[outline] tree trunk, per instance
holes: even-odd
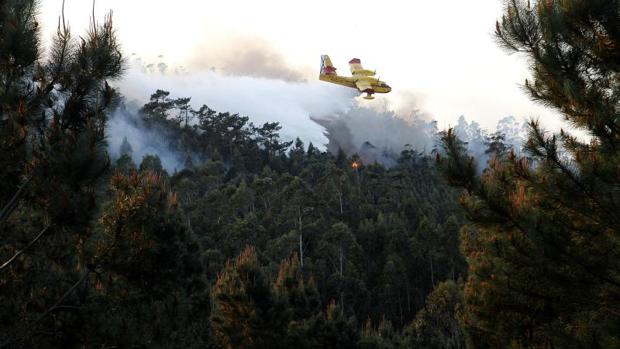
[[[341,308],[344,312],[344,304],[342,287],[343,271],[343,252],[342,241],[340,241],[339,244],[339,263],[340,271],[339,269],[340,275],[339,284],[340,294],[340,298]]]
[[[340,272],[340,276],[342,279],[343,275],[343,252],[342,241],[340,241],[339,246],[339,256]]]
[[[435,287],[434,279],[434,275],[433,264],[432,258],[429,254],[430,267],[431,275],[431,279],[432,289],[436,288]]]
[[[298,214],[299,234],[299,247],[300,263],[300,267],[303,271],[303,239],[302,224],[301,207],[298,207]]]

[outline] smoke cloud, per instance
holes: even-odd
[[[487,153],[489,138],[492,132],[482,129],[478,123],[474,121],[468,122],[463,115],[458,120],[457,124],[454,128],[456,135],[463,141],[467,143],[468,152],[476,159],[478,170],[482,171],[486,166],[491,154]],[[524,143],[527,138],[528,129],[526,119],[519,121],[513,116],[508,116],[499,120],[494,132],[501,134],[504,138],[504,144],[509,148],[519,154]]]
[[[215,111],[237,113],[249,117],[251,122],[259,125],[268,122],[280,122],[283,127],[280,135],[286,139],[300,138],[307,142],[312,142],[316,145],[323,145],[327,143],[322,127],[311,120],[309,116],[322,116],[348,110],[355,102],[357,91],[318,81],[302,82],[289,82],[281,80],[241,76],[224,75],[216,71],[197,71],[189,73],[180,67],[162,72],[154,67],[158,63],[146,64],[138,59],[133,62],[119,86],[121,92],[127,99],[141,105],[147,102],[151,94],[158,89],[169,91],[172,97],[191,97],[191,106],[196,109],[205,104]]]
[[[281,137],[285,140],[301,139],[307,144],[311,142],[320,149],[326,149],[335,154],[340,148],[349,155],[358,154],[364,163],[378,162],[388,167],[394,165],[397,157],[406,146],[419,152],[429,153],[437,144],[437,124],[430,115],[419,109],[419,102],[415,95],[402,95],[403,102],[396,111],[380,103],[381,99],[368,103],[359,102],[357,91],[318,81],[293,81],[282,78],[228,75],[216,70],[201,70],[190,73],[182,67],[171,68],[162,61],[147,64],[135,58],[119,86],[124,96],[133,103],[134,107],[118,113],[110,120],[108,127],[110,153],[115,158],[119,156],[119,149],[125,136],[132,146],[134,162],[139,163],[145,154],[156,154],[161,158],[163,166],[170,172],[182,169],[187,154],[177,154],[169,148],[166,136],[161,130],[144,130],[137,115],[138,106],[145,104],[153,92],[158,89],[169,91],[172,98],[191,97],[191,106],[196,109],[205,104],[215,111],[237,113],[249,117],[251,122],[258,125],[276,121],[282,125]],[[461,117],[455,128],[458,135],[467,142],[470,152],[478,158],[481,165],[487,164],[486,141],[489,134],[476,123]],[[506,142],[518,149],[523,141],[523,125],[513,117],[501,119],[496,129],[506,134]]]
[[[136,58],[132,61],[123,79],[117,86],[133,107],[114,114],[108,124],[108,141],[111,156],[118,159],[120,146],[125,136],[134,150],[132,157],[136,163],[140,163],[142,157],[147,154],[157,154],[168,172],[182,169],[183,160],[187,154],[177,154],[168,147],[166,137],[161,131],[143,129],[136,111],[149,100],[151,94],[158,89],[169,91],[172,98],[191,97],[191,105],[195,110],[204,104],[217,111],[236,113],[249,117],[251,122],[258,125],[268,122],[279,122],[282,126],[281,137],[286,140],[292,140],[298,137],[307,143],[311,142],[321,149],[325,149],[328,140],[324,133],[324,128],[310,119],[311,115],[322,117],[349,110],[354,104],[357,91],[317,81],[307,82],[296,82],[247,76],[234,76],[211,70],[190,72],[181,67],[171,68],[161,61],[152,63]]]
[[[138,113],[138,109],[136,105],[127,105],[125,109],[116,111],[109,120],[107,126],[107,140],[110,154],[113,159],[117,159],[121,156],[120,149],[125,138],[131,146],[132,150],[130,155],[134,163],[138,165],[146,155],[156,155],[160,158],[162,165],[169,174],[184,168],[184,160],[187,155],[171,150],[167,135],[161,130],[154,128],[148,128],[144,127]],[[192,157],[196,159],[197,155]]]
[[[271,43],[263,39],[255,37],[242,37],[232,38],[228,37],[226,43],[205,43],[198,47],[194,55],[189,61],[188,67],[192,70],[213,70],[226,75],[283,80],[289,82],[301,82],[305,81],[302,73],[288,66],[283,55],[274,48]]]
[[[419,152],[430,152],[437,142],[437,129],[436,122],[428,119],[424,113],[415,110],[405,117],[392,110],[378,110],[371,108],[356,106],[344,112],[339,112],[327,117],[312,117],[316,122],[325,127],[325,133],[328,139],[327,148],[330,152],[335,153],[340,149],[349,155],[357,153],[365,164],[377,162],[389,167],[395,164],[395,159],[406,146],[410,147]]]

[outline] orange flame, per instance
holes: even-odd
[[[359,167],[359,163],[357,161],[353,161],[355,162],[352,162],[351,166],[353,169],[357,169]]]

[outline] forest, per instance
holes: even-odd
[[[554,133],[543,129],[537,120],[529,121],[527,138],[519,150],[505,140],[512,135],[495,133],[484,139],[484,152],[473,157],[455,129],[438,131],[435,149],[418,149],[406,144],[400,153],[381,154],[390,158],[389,166],[366,154],[283,139],[277,121],[256,125],[246,116],[205,106],[192,109],[191,96],[173,97],[175,92],[155,88],[149,100],[135,112],[113,83],[122,78],[126,63],[110,14],[100,24],[94,20],[84,35],[75,37],[62,20],[48,52],[42,49],[36,0],[5,0],[0,3],[0,341],[0,348],[512,348],[620,348],[620,0],[505,0],[505,14],[494,29],[497,42],[509,52],[525,54],[531,61],[531,75],[523,86],[534,101],[558,110],[573,128]],[[183,156],[183,167],[169,172],[155,153],[134,160],[135,139],[125,138],[119,149],[110,149],[106,125],[113,115],[131,115],[131,126],[162,135],[170,149]],[[571,130],[585,131],[587,139],[572,135]]]

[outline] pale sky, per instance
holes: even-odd
[[[196,0],[97,0],[95,16],[101,20],[108,10],[113,9],[115,25],[126,56],[133,53],[149,62],[162,54],[167,65],[192,67],[204,57],[206,62],[219,50],[234,50],[240,41],[264,43],[281,56],[288,68],[298,71],[308,80],[317,79],[320,54],[329,54],[340,73],[348,74],[348,61],[354,57],[360,58],[365,68],[376,70],[378,75],[391,86],[393,92],[372,102],[386,104],[396,109],[415,100],[416,105],[438,120],[440,129],[453,125],[461,114],[485,127],[493,129],[498,119],[511,115],[520,118],[540,117],[544,124],[557,125],[557,113],[532,103],[519,86],[528,75],[525,57],[508,54],[497,46],[492,35],[496,20],[503,13],[501,0],[424,0],[390,1],[340,0],[284,1]],[[66,0],[66,17],[75,34],[83,33],[91,13],[91,0]],[[54,30],[63,0],[42,0],[41,13],[46,36]]]

